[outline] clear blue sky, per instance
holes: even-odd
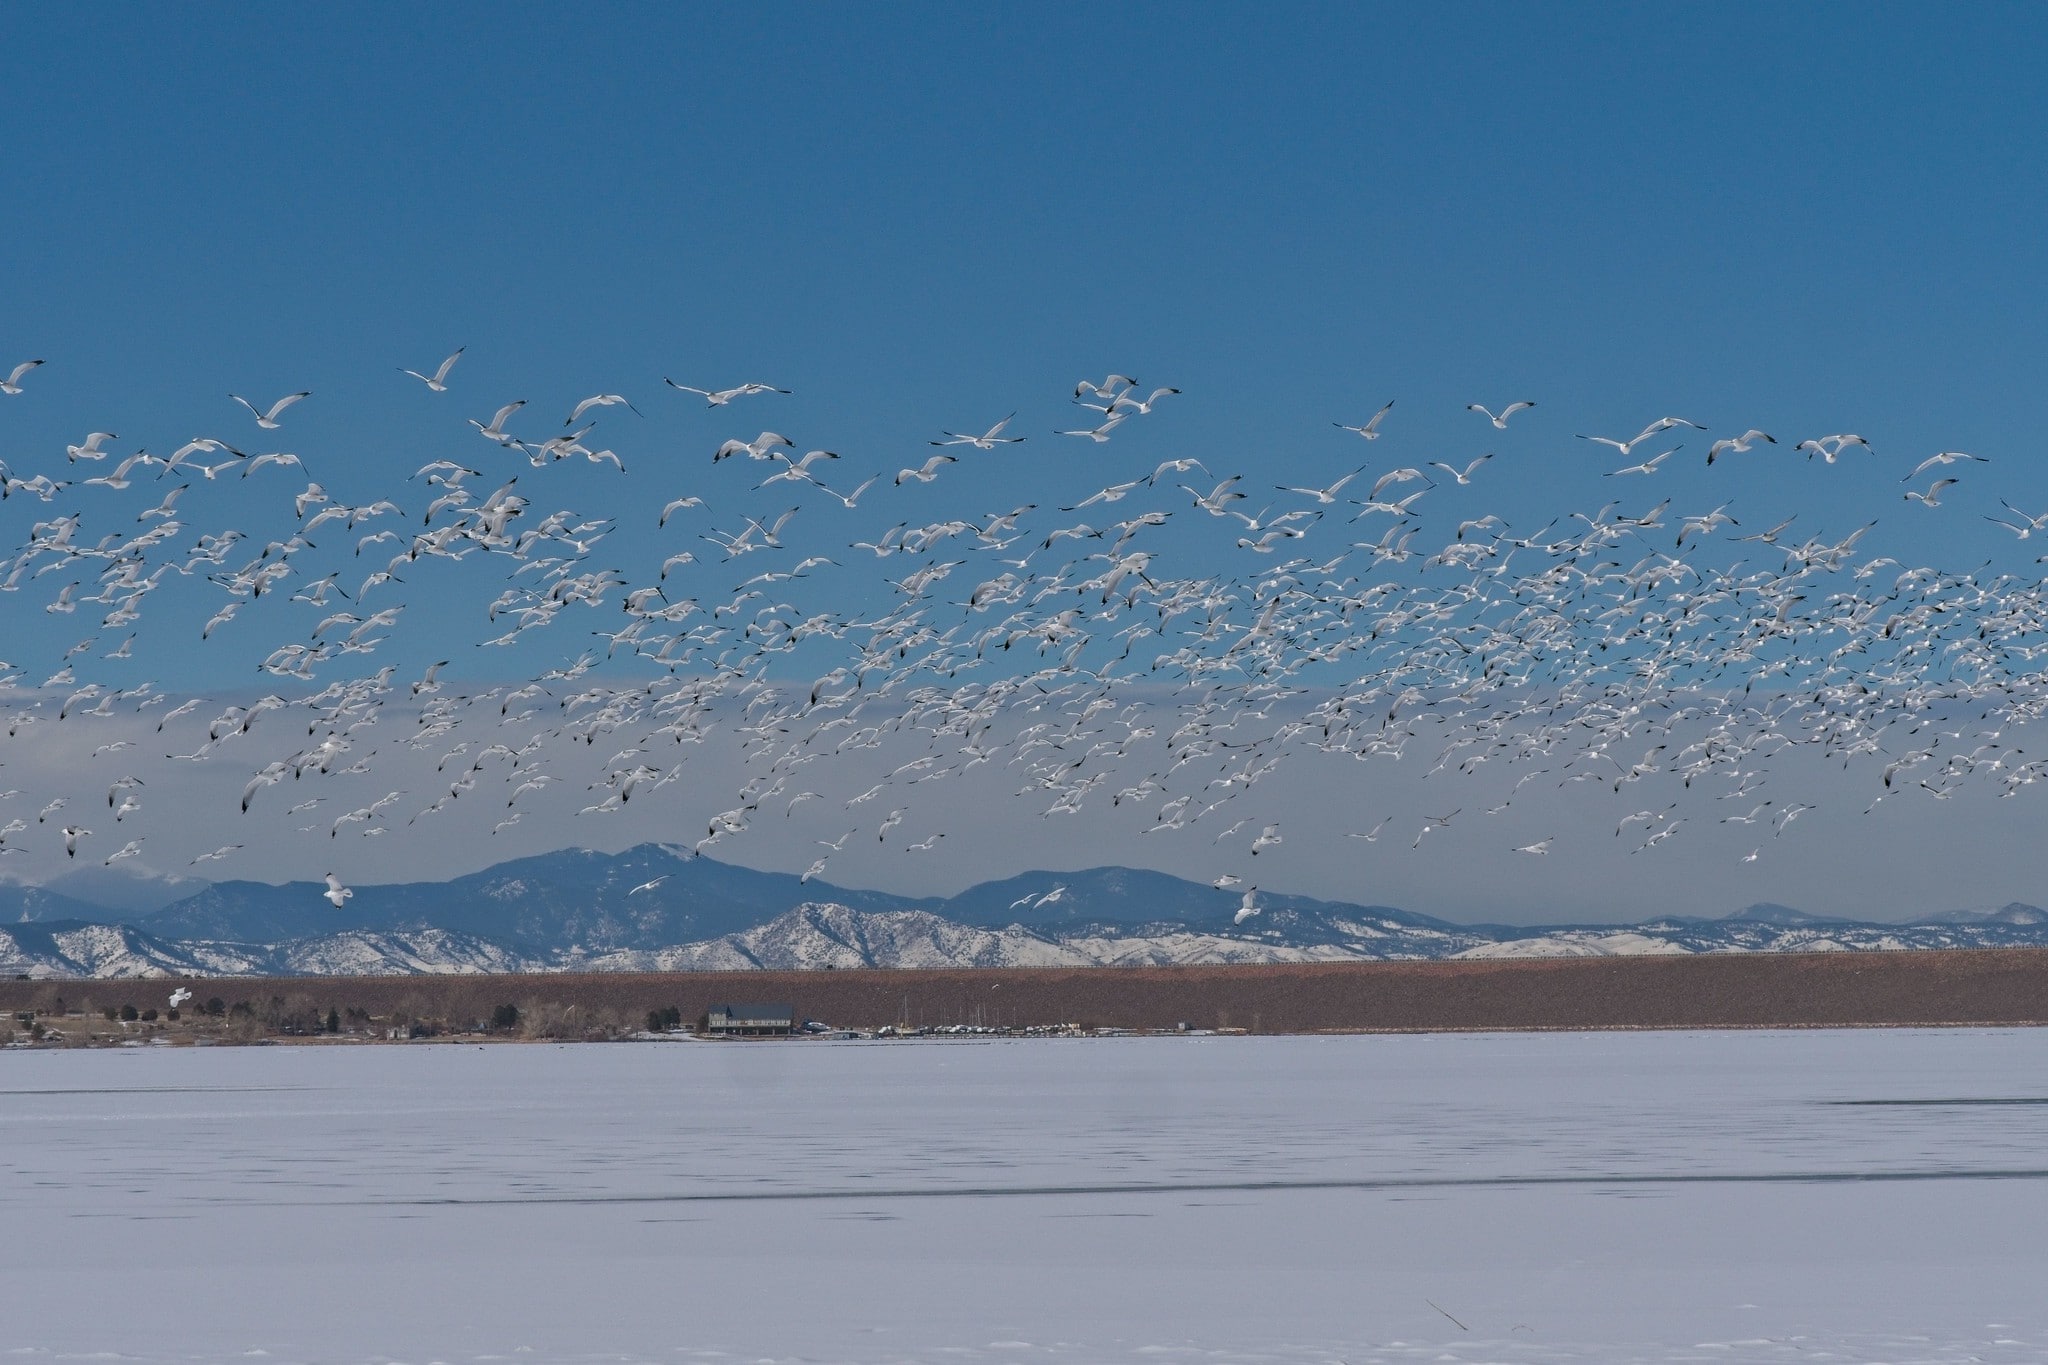
[[[1068,496],[1182,453],[1265,482],[1328,482],[1367,453],[1332,427],[1397,398],[1407,460],[1470,459],[1497,439],[1462,408],[1533,397],[1542,407],[1506,435],[1488,510],[1534,522],[1615,492],[1574,431],[1627,435],[1666,412],[1804,436],[1857,430],[1900,458],[1960,447],[1999,461],[1961,517],[1912,520],[1890,477],[1846,491],[1804,464],[1737,486],[1838,534],[1882,514],[1893,553],[1970,564],[2006,544],[1973,513],[2048,500],[2035,460],[2043,342],[2047,15],[2030,6],[1206,6],[595,6],[128,7],[11,14],[0,62],[9,135],[0,372],[34,355],[51,361],[0,414],[0,457],[26,471],[96,427],[155,449],[248,426],[223,395],[316,391],[286,424],[317,476],[344,497],[389,491],[424,459],[496,457],[459,422],[524,396],[547,427],[582,395],[622,390],[650,416],[603,415],[602,431],[633,459],[640,501],[692,490],[716,441],[769,426],[849,453],[849,482],[920,459],[940,430],[977,430],[1016,408],[1034,441],[953,481],[954,504],[1006,506],[1041,485]],[[1053,441],[1075,378],[1113,370],[1185,392],[1130,446]],[[662,375],[705,387],[763,378],[797,391],[780,405],[709,416],[660,386]],[[219,687],[212,657],[182,638],[133,666],[138,675]],[[0,604],[15,638],[65,643],[79,631],[18,599]],[[394,370],[430,368],[457,345],[468,347],[446,404]],[[596,470],[573,476],[588,513],[613,486]],[[408,669],[440,652],[432,639],[392,646]],[[1336,894],[1342,872],[1324,868],[1303,888]]]
[[[2027,6],[1413,7],[1029,6],[994,14],[955,6],[348,6],[30,10],[10,18],[6,345],[64,356],[73,378],[154,413],[223,382],[283,392],[305,375],[370,375],[468,343],[474,368],[587,383],[665,371],[801,376],[807,393],[881,420],[965,421],[986,402],[1085,370],[1140,365],[1204,396],[1219,437],[1255,441],[1296,407],[1315,413],[1397,394],[1410,406],[1525,393],[1584,416],[1706,401],[2017,440],[2041,359],[2044,83],[2044,16]]]

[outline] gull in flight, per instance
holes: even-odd
[[[1181,389],[1170,387],[1161,387],[1153,390],[1147,398],[1141,401],[1133,398],[1128,390],[1115,396],[1110,402],[1107,411],[1114,412],[1135,412],[1140,415],[1150,415],[1153,407],[1162,397],[1181,394]]]
[[[83,460],[105,460],[106,452],[100,448],[104,441],[117,438],[115,433],[96,431],[91,433],[80,444],[70,444],[66,445],[67,461],[73,463]]]
[[[1007,437],[1000,434],[1016,414],[1012,414],[997,423],[982,435],[968,435],[947,431],[943,433],[948,439],[928,442],[934,446],[970,445],[984,451],[991,450],[998,444],[1017,443],[1027,439],[1023,437]]]
[[[173,991],[169,998],[169,1006],[174,1010],[193,997],[193,993],[187,988],[181,986]]]
[[[465,351],[466,347],[459,349],[445,359],[431,376],[407,369],[401,368],[401,372],[420,380],[432,391],[437,393],[446,391],[446,378],[453,366]]]
[[[2025,513],[2005,500],[2001,499],[2001,505],[2020,519],[2018,524],[2007,522],[1999,518],[1987,516],[1986,519],[2015,533],[2019,539],[2026,540],[2033,532],[2048,530],[2048,512],[2036,517]]]
[[[20,394],[22,390],[20,381],[32,370],[46,363],[43,359],[37,359],[24,362],[16,366],[5,380],[0,380],[0,393],[11,396]]]
[[[670,874],[664,874],[634,887],[626,894],[630,896],[654,890],[667,880]]]
[[[1868,451],[1871,443],[1865,438],[1851,432],[1800,441],[1794,451],[1804,451],[1810,461],[1816,454],[1832,465],[1848,447],[1859,446]]]
[[[1536,407],[1535,401],[1524,400],[1511,403],[1496,414],[1478,403],[1467,404],[1467,410],[1477,412],[1487,417],[1495,428],[1505,430],[1509,419],[1515,411]]]
[[[1682,520],[1677,545],[1681,548],[1688,535],[1708,535],[1723,525],[1741,525],[1738,521],[1726,513],[1726,503],[1708,513],[1700,516],[1687,517]]]
[[[1684,448],[1680,445],[1667,450],[1639,464],[1607,472],[1606,477],[1613,477],[1634,474],[1642,474],[1646,475],[1655,473],[1661,463],[1679,450]]]
[[[1513,851],[1519,853],[1540,856],[1547,855],[1551,845],[1554,841],[1554,836],[1530,844],[1517,847]]]
[[[751,459],[766,460],[773,449],[778,446],[794,449],[794,443],[787,437],[771,431],[763,431],[751,442],[742,442],[735,438],[726,440],[713,455],[714,464],[735,454],[747,454]]]
[[[658,527],[664,526],[671,515],[680,510],[705,507],[704,501],[700,496],[688,495],[674,500],[665,505],[658,521]]]
[[[336,909],[342,909],[346,901],[354,895],[353,889],[344,885],[336,874],[331,872],[325,875],[326,890],[321,894]]]
[[[941,454],[929,457],[920,469],[901,469],[893,481],[899,486],[905,482],[914,479],[920,482],[929,484],[936,479],[938,470],[946,463],[957,462],[957,457]]]
[[[1096,397],[1106,399],[1114,399],[1123,392],[1136,387],[1138,382],[1132,377],[1112,373],[1099,385],[1090,380],[1084,379],[1078,382],[1074,390],[1074,397],[1078,399],[1085,393],[1091,393]]]
[[[1278,824],[1271,824],[1265,826],[1261,834],[1254,839],[1251,850],[1253,855],[1257,855],[1262,849],[1278,845],[1284,842],[1284,836],[1280,835]]]
[[[195,866],[202,862],[222,860],[242,847],[242,845],[228,845],[220,848],[210,853],[202,854],[192,860],[191,865]]]
[[[499,409],[488,425],[473,419],[468,419],[484,436],[502,445],[512,445],[512,440],[503,429],[504,423],[521,408],[525,405],[527,400],[518,400]]]
[[[1775,438],[1758,429],[1750,429],[1738,437],[1724,438],[1713,443],[1707,455],[1707,463],[1710,467],[1722,453],[1744,453],[1750,450],[1756,441],[1760,440],[1767,443],[1776,444]]]
[[[1614,447],[1623,456],[1630,456],[1636,446],[1656,435],[1679,426],[1684,426],[1699,430],[1706,430],[1699,424],[1679,417],[1664,417],[1650,424],[1633,437],[1626,441],[1609,438],[1580,435],[1579,439],[1584,439]],[[1751,432],[1750,436],[1762,436],[1761,432]]]
[[[818,484],[821,489],[839,501],[849,510],[855,510],[857,501],[880,477],[877,473],[871,476],[850,493],[842,494],[826,485]]]
[[[1338,423],[1332,423],[1343,430],[1354,432],[1367,440],[1375,440],[1380,436],[1379,425],[1394,404],[1392,400],[1379,409],[1364,425],[1349,425]]]
[[[1233,925],[1241,924],[1261,913],[1261,908],[1256,903],[1257,886],[1253,886],[1246,889],[1242,894],[1240,906],[1233,916]]]
[[[1449,814],[1441,817],[1425,815],[1424,819],[1428,822],[1423,825],[1417,835],[1412,847],[1418,848],[1426,835],[1433,830],[1447,827],[1453,818],[1458,814],[1460,810],[1455,810]]]
[[[1955,477],[1945,477],[1935,480],[1926,491],[1910,490],[1903,495],[1904,500],[1918,501],[1928,508],[1940,507],[1939,496],[1944,490],[1960,482]]]
[[[1944,451],[1936,454],[1921,462],[1900,481],[1909,481],[1931,468],[1964,461],[1989,463],[1988,458],[1969,454],[1959,451]]]
[[[76,851],[79,840],[90,835],[92,831],[83,827],[67,826],[62,830],[67,858],[75,858]]]
[[[564,427],[573,426],[590,408],[617,405],[623,405],[638,415],[645,416],[622,395],[616,394],[598,394],[581,400],[564,423]]]
[[[310,395],[310,391],[300,391],[279,399],[266,410],[260,410],[246,399],[238,395],[230,394],[230,398],[246,407],[256,419],[259,427],[266,430],[274,430],[280,426],[278,417],[286,408]]]
[[[665,377],[664,382],[677,390],[696,394],[707,399],[707,406],[719,406],[728,404],[736,398],[766,393],[788,394],[792,391],[757,382],[748,382],[732,388],[716,391],[709,391],[679,384]]]
[[[1493,454],[1489,452],[1474,459],[1466,466],[1462,472],[1447,463],[1439,461],[1430,462],[1432,466],[1443,470],[1452,477],[1458,486],[1469,486],[1472,474],[1482,465],[1493,458]]]
[[[1361,468],[1343,476],[1327,487],[1317,488],[1283,486],[1275,485],[1278,490],[1300,494],[1308,497],[1323,505],[1334,505],[1338,493],[1364,470]]]
[[[1087,429],[1058,430],[1053,434],[1087,437],[1098,443],[1107,442],[1110,438],[1109,433],[1127,419],[1127,414],[1122,412],[1111,413],[1099,426]]]

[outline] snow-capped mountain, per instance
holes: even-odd
[[[0,925],[0,973],[41,977],[363,975],[522,972],[1149,965],[1881,950],[2048,945],[2048,911],[2023,904],[1929,915],[1907,923],[1871,923],[1812,916],[1785,906],[1757,905],[1716,920],[1668,917],[1626,925],[1460,925],[1401,910],[1258,893],[1256,914],[1244,917],[1239,894],[1149,871],[1112,867],[1062,873],[1035,872],[980,885],[951,898],[913,900],[746,869],[649,843],[612,855],[572,849],[520,859],[447,882],[362,886],[340,912],[327,906],[318,884],[220,883],[128,921],[39,888],[0,886],[15,923]]]

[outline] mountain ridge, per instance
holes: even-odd
[[[2018,901],[1996,909],[1939,912],[1900,924],[1822,917],[1766,902],[1717,918],[1653,916],[1632,924],[1460,924],[1390,907],[1257,892],[1254,914],[1244,915],[1242,894],[1148,870],[1111,866],[1056,873],[1035,871],[978,884],[952,897],[900,897],[719,862],[651,842],[613,854],[570,848],[528,855],[443,882],[364,885],[337,911],[315,883],[217,882],[150,914],[121,918],[42,888],[0,884],[0,913],[16,910],[0,928],[0,970],[17,976],[104,977],[733,970],[777,968],[1131,965],[2048,946],[2048,911]]]

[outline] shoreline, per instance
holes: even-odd
[[[649,1015],[665,1016],[663,1028],[688,1027],[715,1005],[734,1002],[787,1003],[796,1019],[872,1035],[885,1029],[985,1036],[1202,1033],[1297,1034],[1906,1027],[2036,1027],[2048,1025],[2048,947],[1884,952],[1107,968],[870,969],[793,972],[0,980],[0,1044],[23,1041],[35,1024],[109,1046],[151,1035],[186,1042],[312,1041],[326,1037],[364,1042],[621,1040],[648,1033]],[[193,992],[177,1022],[163,1018],[169,994],[180,987]]]

